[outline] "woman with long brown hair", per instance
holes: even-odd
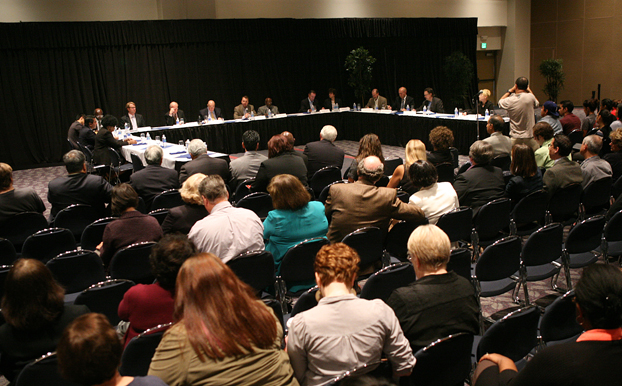
[[[536,164],[535,155],[533,149],[525,144],[516,144],[512,149],[512,161],[510,166],[510,170],[513,175],[507,184],[505,190],[506,196],[512,199],[514,205],[528,194],[543,188],[542,174]]]
[[[348,172],[348,178],[349,182],[353,182],[358,179],[357,168],[359,162],[365,158],[369,156],[377,156],[384,164],[384,157],[382,151],[381,143],[378,136],[375,134],[371,133],[367,134],[360,139],[358,153],[351,165]]]
[[[157,376],[170,386],[183,385],[297,385],[286,353],[280,348],[284,332],[271,310],[255,297],[251,288],[240,280],[219,258],[212,254],[202,253],[186,260],[177,276],[173,319],[177,323],[166,332],[151,362],[149,374]]]

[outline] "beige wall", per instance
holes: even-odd
[[[548,99],[542,91],[545,79],[539,74],[538,66],[541,61],[548,58],[563,58],[566,77],[565,87],[557,100],[571,99],[575,105],[581,105],[582,101],[590,97],[592,90],[596,91],[598,84],[601,84],[601,98],[622,99],[622,71],[618,68],[622,62],[622,45],[620,41],[622,34],[622,0],[603,0],[599,1],[581,0],[532,0],[531,29],[531,75],[532,89],[540,101]]]

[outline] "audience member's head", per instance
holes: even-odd
[[[528,79],[525,77],[520,77],[518,78],[517,78],[515,83],[516,85],[518,90],[522,90],[524,91],[528,89],[529,83]]]
[[[408,240],[407,247],[418,278],[425,276],[425,272],[432,272],[445,269],[449,261],[451,245],[449,238],[442,230],[435,225],[430,224],[419,226],[413,231]]]
[[[13,184],[12,176],[12,172],[13,170],[11,166],[5,163],[0,163],[0,191],[11,189]]]
[[[376,182],[383,176],[384,170],[384,166],[378,157],[374,156],[370,156],[361,160],[358,164],[357,171],[359,179],[363,179],[372,183]]]
[[[493,132],[502,132],[504,128],[505,124],[504,120],[503,119],[500,115],[493,115],[489,118],[489,122],[492,126]]]
[[[96,121],[95,117],[91,115],[87,115],[85,119],[85,126],[86,126],[93,129],[94,128],[96,127]]]
[[[280,155],[284,152],[288,150],[290,145],[286,137],[281,134],[277,134],[272,137],[268,142],[268,154],[269,158],[273,158]]]
[[[415,162],[419,160],[426,160],[427,158],[425,144],[421,141],[417,139],[411,139],[407,144],[405,150],[405,168]]]
[[[207,147],[203,140],[199,139],[194,139],[189,143],[188,148],[188,152],[193,158],[193,159],[203,154],[207,154]]]
[[[556,158],[567,157],[571,153],[572,149],[572,141],[566,136],[562,134],[557,134],[559,135],[555,135],[551,143],[549,150],[550,155],[552,159],[558,159]]]
[[[225,185],[224,181],[221,176],[217,175],[208,175],[201,180],[199,187],[199,191],[202,197],[204,197],[208,202],[213,203],[219,202],[228,199],[228,192]]]
[[[513,175],[525,178],[534,176],[537,172],[537,166],[533,149],[529,145],[518,143],[512,147],[512,159],[510,167],[510,170]]]
[[[611,111],[615,108],[615,104],[612,100],[608,98],[604,98],[601,102],[601,110],[607,110]]]
[[[376,134],[370,133],[362,137],[359,142],[359,147],[357,155],[355,158],[356,162],[358,162],[365,158],[369,156],[375,156],[384,162],[384,155],[383,157],[381,142]]]
[[[542,143],[543,143],[553,138],[554,134],[554,131],[550,124],[546,122],[540,122],[536,123],[533,128],[533,132],[534,138],[541,138]]]
[[[472,161],[477,165],[487,164],[492,161],[494,152],[492,146],[487,142],[480,140],[472,144],[469,151],[469,155]]]
[[[325,125],[322,129],[320,133],[321,138],[328,141],[333,142],[336,140],[337,136],[337,131],[335,127],[331,125]]]
[[[121,183],[113,187],[111,193],[111,207],[113,214],[120,215],[131,209],[137,209],[139,202],[139,197],[136,191],[129,184],[125,183]]]
[[[314,268],[319,287],[325,287],[334,282],[345,284],[351,288],[359,270],[359,264],[360,260],[359,256],[355,250],[349,246],[343,243],[337,243],[323,246],[317,254],[315,259]]]
[[[564,115],[567,114],[573,113],[574,107],[574,105],[572,101],[568,100],[565,100],[560,102],[560,109],[561,111],[563,107]]]
[[[433,146],[434,150],[442,152],[448,151],[449,147],[453,146],[454,139],[453,132],[448,128],[444,126],[437,126],[430,132],[429,137],[430,142]]]
[[[297,177],[289,174],[280,174],[272,178],[267,188],[268,192],[272,198],[274,209],[298,210],[306,206],[309,202],[311,198],[310,194]]]
[[[67,326],[60,339],[57,348],[57,355],[60,374],[66,379],[81,385],[99,385],[114,378],[117,374],[123,350],[123,346],[117,335],[115,330],[110,324],[106,316],[98,313],[88,313],[80,316]]]
[[[163,151],[161,147],[156,145],[152,145],[148,146],[144,154],[145,159],[147,164],[150,165],[160,165],[162,161],[163,155]]]
[[[254,130],[248,130],[244,132],[242,137],[243,141],[243,145],[246,151],[254,151],[258,150],[259,143],[260,139],[260,136],[258,132]]]
[[[285,131],[280,134],[286,138],[288,145],[288,149],[286,150],[292,150],[294,147],[295,142],[295,138],[292,133],[288,131]]]
[[[592,98],[592,99],[587,100],[589,99],[584,100],[583,104],[584,110],[586,115],[588,115],[595,112],[598,107],[598,100]]]
[[[558,108],[557,104],[555,102],[551,101],[546,101],[543,105],[541,109],[541,113],[542,117],[543,117],[547,115],[557,118],[559,117]]]
[[[608,110],[605,109],[600,111],[597,117],[597,122],[601,125],[598,127],[602,127],[609,126],[616,120],[616,117]]]
[[[190,241],[186,235],[178,234],[165,235],[151,250],[150,259],[151,268],[156,278],[159,285],[166,290],[174,293],[176,278],[179,270],[186,259],[198,253],[194,244]]]
[[[586,330],[593,329],[615,329],[622,326],[622,272],[619,267],[613,265],[599,264],[592,264],[584,269],[575,289],[576,297],[576,302],[578,306],[578,314],[577,318],[582,325]]]
[[[86,159],[84,155],[81,151],[76,150],[72,150],[68,152],[63,156],[63,161],[66,167],[67,173],[72,174],[82,172],[85,166]]]
[[[199,187],[201,182],[206,176],[201,173],[197,173],[190,176],[183,184],[180,190],[180,194],[183,201],[189,204],[203,205],[203,200],[201,195],[199,191]]]
[[[24,331],[35,331],[40,329],[57,319],[62,314],[64,307],[64,290],[55,280],[50,270],[39,260],[22,258],[17,260],[7,274],[4,285],[4,293],[1,304],[2,313],[6,322],[17,330]]]
[[[582,142],[581,150],[580,151],[582,155],[587,158],[586,155],[590,155],[593,156],[599,154],[603,144],[602,138],[600,136],[593,134],[594,135],[589,135],[584,138]]]
[[[614,131],[610,133],[611,145],[611,150],[615,152],[620,151],[622,151],[622,128],[619,128]]]
[[[105,115],[101,121],[102,128],[103,127],[108,129],[111,131],[115,130],[114,129],[118,124],[118,119],[115,117],[111,115]]]
[[[435,166],[429,162],[425,160],[418,160],[410,165],[408,171],[410,179],[414,186],[420,188],[426,188],[431,186],[437,182],[438,178],[438,174]]]

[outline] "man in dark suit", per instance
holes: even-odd
[[[320,109],[318,101],[315,100],[316,94],[314,90],[310,90],[308,93],[308,97],[302,100],[301,102],[299,111],[300,113],[317,111]]]
[[[184,120],[185,122],[185,115],[183,111],[178,108],[178,103],[174,101],[169,104],[169,110],[170,111],[165,114],[165,118],[166,126],[172,126],[176,124],[178,120]]]
[[[316,171],[328,166],[336,166],[340,168],[342,167],[345,154],[343,150],[334,145],[334,142],[337,136],[337,131],[335,127],[330,125],[325,125],[320,132],[320,141],[311,142],[307,144],[303,153],[308,159],[308,178],[310,179]]]
[[[327,218],[332,218],[329,227],[327,237],[331,243],[340,242],[346,235],[359,228],[370,226],[377,226],[386,236],[391,218],[409,221],[420,221],[424,219],[425,215],[418,206],[402,202],[398,197],[395,189],[380,187],[373,185],[383,176],[384,166],[377,156],[370,156],[360,161],[357,169],[359,178],[356,182],[347,184],[336,184],[331,186],[326,202],[325,211]]]
[[[190,176],[196,173],[202,173],[206,175],[218,174],[226,181],[230,181],[230,173],[228,165],[225,160],[211,157],[207,154],[207,147],[201,139],[193,139],[188,146],[188,152],[191,156],[192,160],[181,167],[179,178],[180,185],[183,185],[184,181]]]
[[[555,164],[544,173],[543,180],[544,189],[546,190],[550,199],[557,190],[572,184],[581,184],[583,181],[583,176],[581,166],[577,163],[568,159],[568,156],[571,152],[573,144],[567,136],[563,135],[555,135],[549,147],[549,155]]]
[[[84,154],[77,150],[71,150],[62,157],[69,175],[58,177],[48,183],[48,201],[52,206],[48,222],[52,223],[59,211],[73,204],[83,204],[92,206],[95,209],[100,211],[104,217],[105,203],[110,203],[110,194],[113,187],[101,177],[91,174],[87,174],[86,162]]]
[[[414,110],[414,99],[407,95],[407,89],[404,87],[400,87],[398,91],[398,96],[394,102],[393,106],[387,106],[387,109],[391,109],[399,111]]]
[[[97,130],[97,121],[95,117],[91,116],[87,116],[85,120],[85,126],[80,130],[79,135],[78,142],[82,145],[92,150],[94,149],[96,135],[95,131]]]
[[[77,143],[79,139],[79,134],[85,123],[85,114],[79,114],[76,119],[71,125],[69,129],[67,139],[71,142],[73,149],[78,149]]]
[[[454,188],[458,196],[459,202],[461,206],[469,206],[473,208],[474,216],[477,214],[478,208],[489,202],[504,196],[505,190],[505,184],[502,170],[489,164],[493,158],[493,147],[488,143],[481,140],[475,142],[471,145],[469,153],[470,161],[472,166],[463,173],[458,175],[454,182]]]
[[[120,120],[123,125],[128,124],[130,129],[134,130],[138,128],[147,126],[141,114],[136,114],[136,107],[135,103],[130,101],[130,102],[126,103],[127,114],[122,116]]]
[[[205,109],[201,109],[199,113],[201,117],[201,120],[205,121],[208,120],[224,120],[224,118],[222,114],[221,113],[221,109],[217,107],[216,108],[215,101],[212,100],[208,101],[207,106]]]
[[[145,201],[147,208],[149,208],[155,196],[169,189],[178,189],[180,185],[177,172],[173,169],[165,168],[161,166],[163,155],[163,149],[156,145],[151,145],[146,150],[144,155],[147,165],[144,169],[134,173],[130,176],[130,184],[135,190]]]
[[[444,113],[444,108],[442,100],[434,96],[433,88],[426,88],[424,91],[424,97],[425,99],[421,105],[417,110],[422,111],[426,107],[428,111],[438,113]]]
[[[97,165],[110,165],[111,161],[108,149],[110,147],[114,148],[117,152],[121,152],[121,147],[127,144],[136,144],[135,140],[130,138],[123,140],[119,140],[114,137],[112,133],[117,125],[118,123],[117,118],[111,115],[106,115],[102,120],[102,127],[98,132],[95,138],[95,146],[93,152],[93,162]]]

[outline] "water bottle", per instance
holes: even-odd
[[[251,111],[251,113],[250,118],[253,119],[254,119],[255,115],[254,116],[254,111]]]
[[[163,133],[162,138],[162,147],[164,148],[166,144],[167,140],[165,135]]]
[[[410,105],[407,104],[406,107],[406,111],[410,111]]]
[[[458,118],[459,114],[459,113],[457,106],[454,110],[454,117],[457,118]]]
[[[203,122],[202,116],[200,114],[198,117],[198,121],[197,121],[200,126]]]
[[[312,104],[311,107],[311,111],[312,113],[316,111],[316,108],[314,104]]]
[[[355,102],[353,105],[353,109],[351,110],[356,111],[357,111],[357,106]]]
[[[129,123],[125,122],[124,127],[125,130],[129,130]]]
[[[270,109],[268,109],[268,118],[271,118],[272,116],[272,110]]]
[[[151,137],[149,133],[147,133],[146,136],[147,141],[151,141]]]
[[[339,106],[338,103],[335,103],[334,110],[337,111],[339,110]]]
[[[423,109],[423,113],[426,114],[427,112],[427,106],[424,105]]]
[[[489,111],[487,108],[485,111],[485,120],[488,121],[489,119]]]
[[[186,151],[188,149],[190,142],[190,140],[188,139],[186,139],[185,144]]]

